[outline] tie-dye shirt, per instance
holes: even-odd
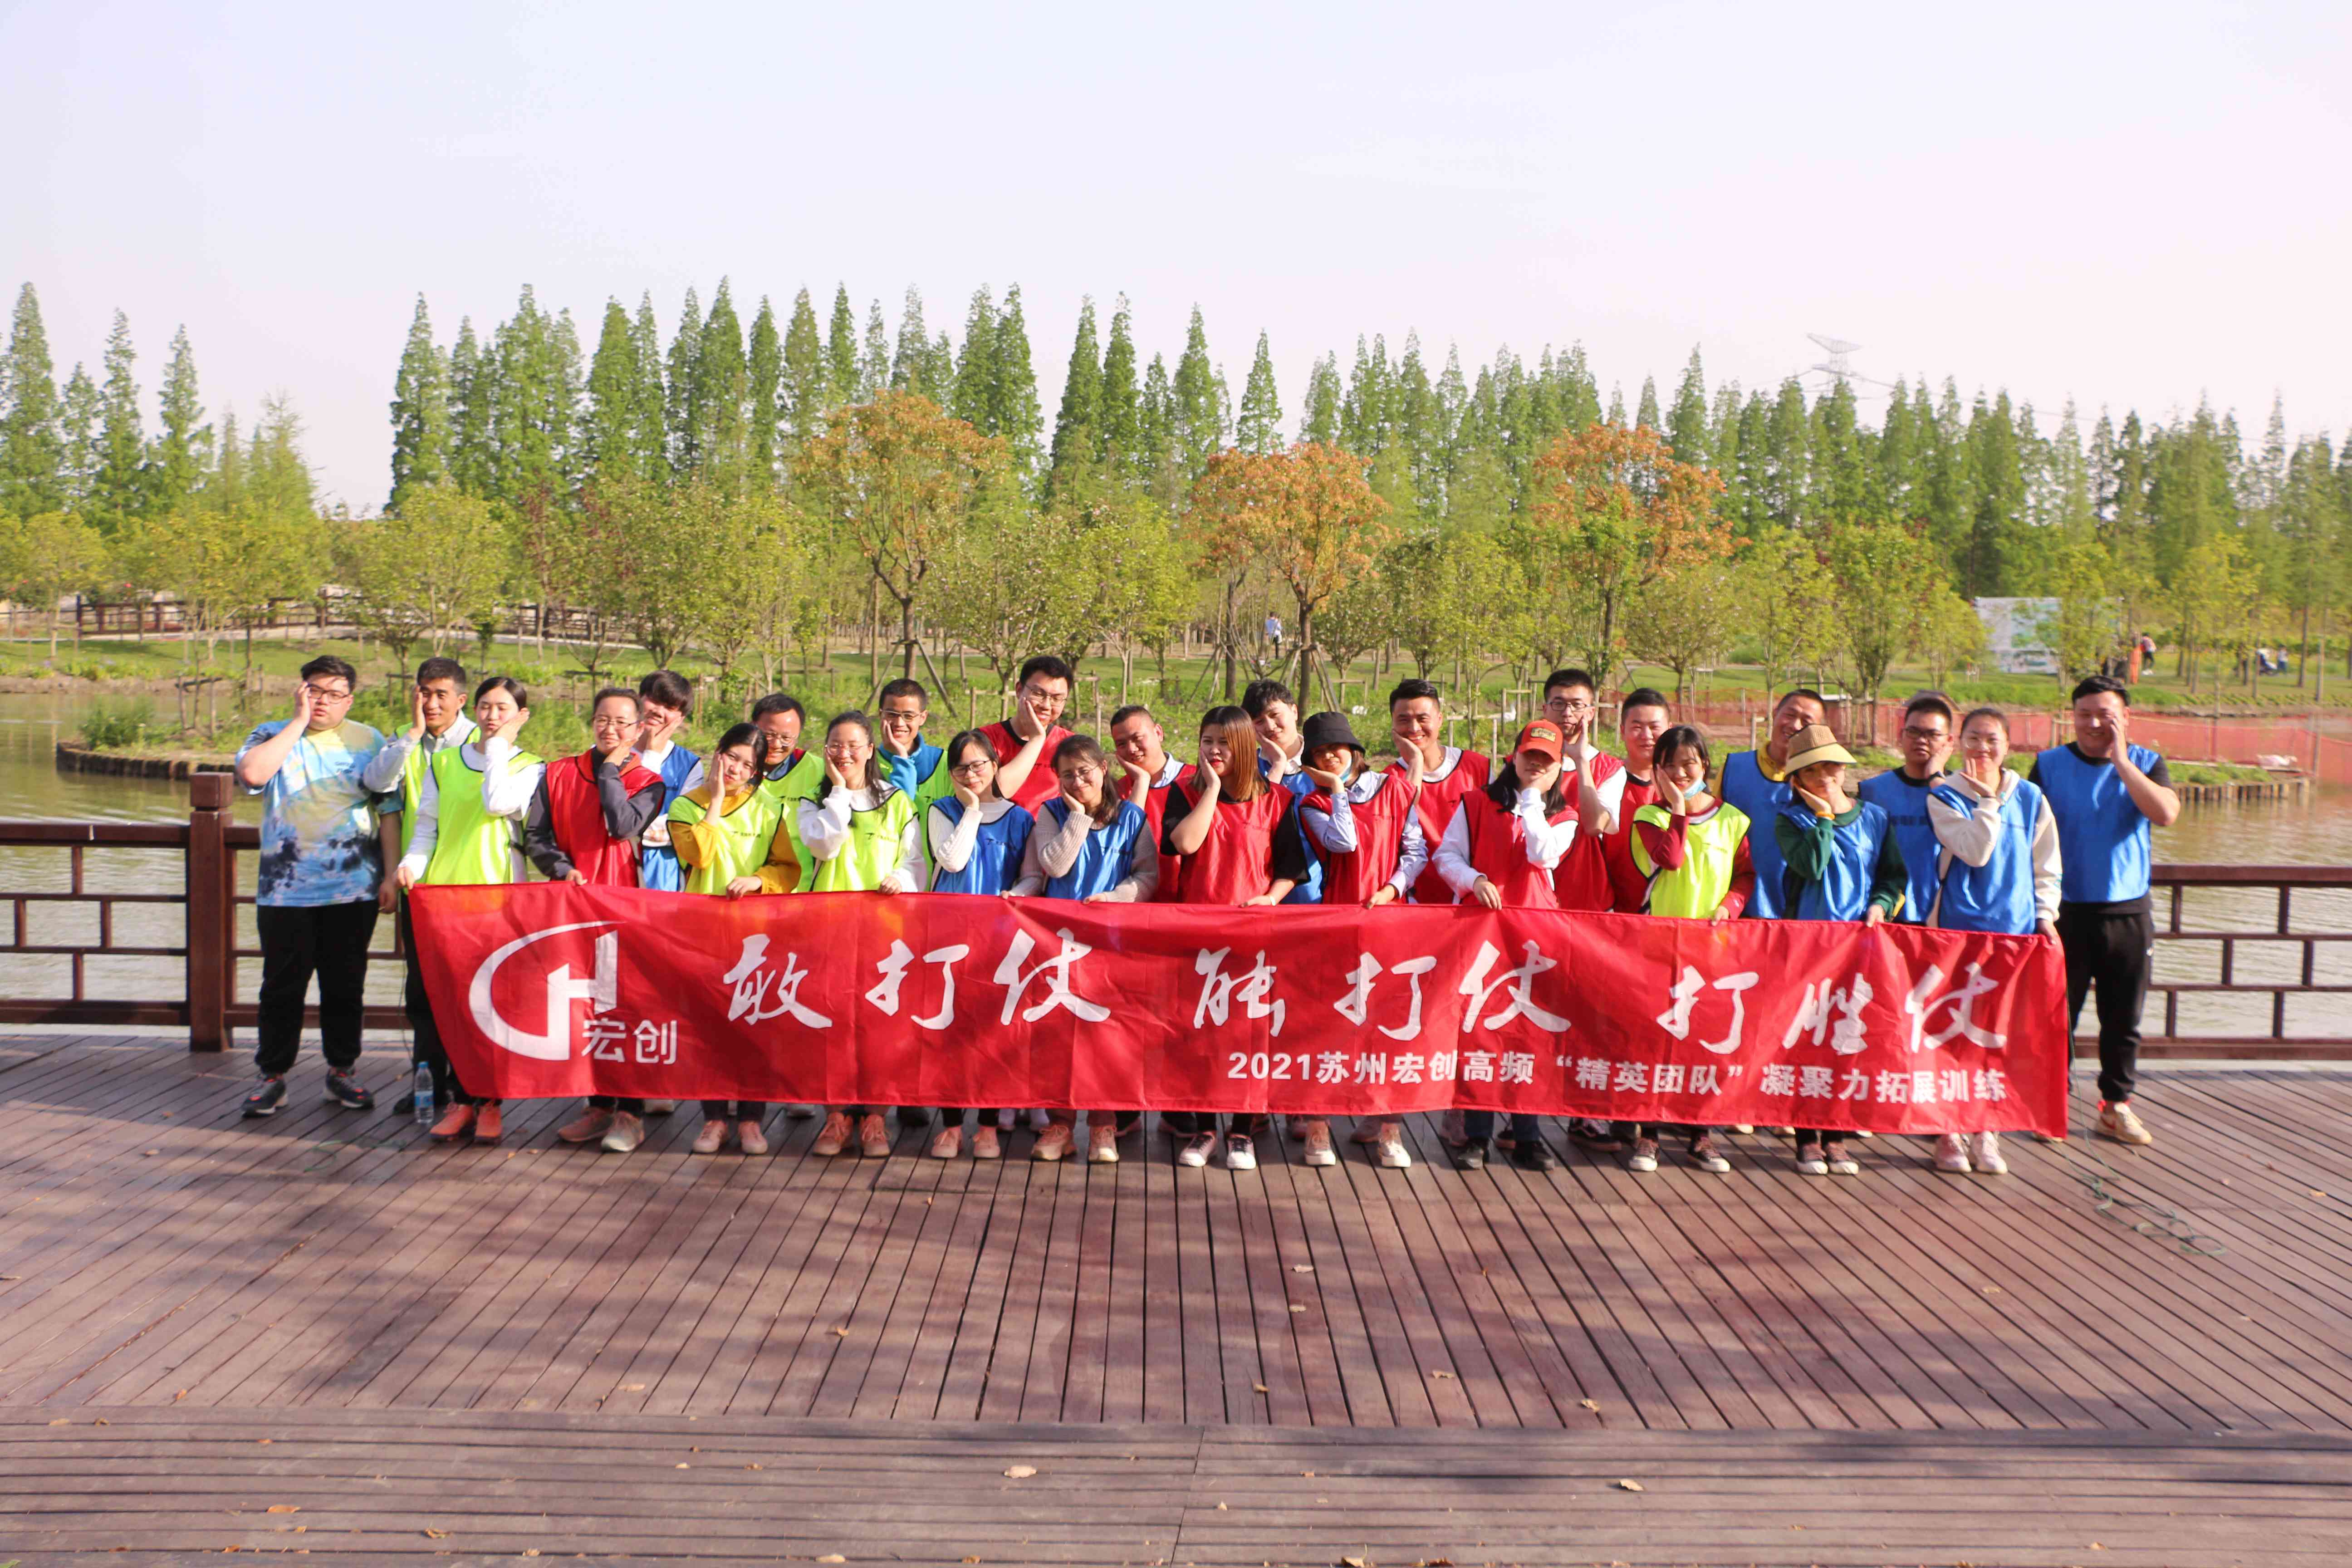
[[[310,907],[375,899],[383,873],[374,795],[364,786],[361,774],[385,742],[383,734],[369,726],[348,721],[331,731],[306,733],[289,752],[277,773],[256,792],[265,797],[257,869],[257,902],[271,906]],[[280,731],[289,721],[279,720],[258,725],[238,748],[237,758]]]

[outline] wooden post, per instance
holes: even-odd
[[[226,1020],[230,991],[234,861],[225,839],[231,821],[232,775],[221,772],[191,774],[191,809],[186,858],[185,985],[189,1023],[189,1047],[192,1051],[218,1051],[227,1047],[229,1031]]]

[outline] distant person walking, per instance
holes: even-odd
[[[2127,686],[2113,677],[2091,676],[2073,689],[2074,742],[2039,752],[2029,777],[2041,790],[2055,820],[2063,870],[2056,926],[2066,964],[2070,1036],[2091,990],[2097,989],[2101,1104],[2095,1131],[2119,1142],[2146,1145],[2153,1141],[2131,1108],[2154,935],[2150,899],[2151,827],[2171,826],[2181,808],[2160,754],[2129,742],[2130,709]]]
[[[400,784],[400,758],[388,755],[380,731],[347,719],[358,679],[354,668],[340,658],[321,656],[303,664],[291,717],[257,725],[240,746],[232,765],[240,784],[265,798],[257,861],[257,928],[263,958],[256,1058],[261,1080],[242,1103],[245,1118],[276,1115],[287,1098],[286,1076],[298,1057],[307,993],[314,974],[320,984],[319,1014],[328,1100],[349,1110],[372,1110],[373,1097],[357,1078],[368,948],[380,912],[393,906],[396,889],[386,877],[378,833],[376,797]]]

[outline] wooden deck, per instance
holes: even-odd
[[[1864,1143],[1859,1181],[1800,1178],[1777,1139],[1738,1138],[1729,1177],[1669,1167],[1647,1178],[1575,1151],[1556,1175],[1453,1173],[1421,1124],[1412,1172],[1275,1163],[1253,1174],[1173,1170],[1158,1138],[1113,1168],[954,1162],[807,1158],[813,1124],[782,1122],[774,1156],[693,1158],[686,1113],[626,1159],[553,1143],[571,1104],[519,1105],[501,1149],[438,1149],[388,1110],[364,1117],[317,1104],[315,1057],[274,1121],[238,1120],[249,1065],[158,1039],[0,1038],[0,1564],[92,1549],[132,1558],[241,1546],[373,1557],[512,1554],[1089,1562],[1839,1562],[2166,1563],[2352,1559],[2352,1074],[2324,1070],[2159,1070],[2139,1100],[2160,1142],[2147,1152],[2017,1142],[2010,1178],[1938,1177],[1913,1139]]]

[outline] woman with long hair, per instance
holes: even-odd
[[[1200,723],[1198,763],[1191,778],[1179,784],[1164,817],[1161,851],[1179,858],[1178,902],[1242,907],[1279,905],[1307,875],[1309,860],[1292,794],[1267,782],[1257,768],[1258,735],[1248,713],[1238,706],[1210,709]],[[1218,1116],[1214,1112],[1163,1112],[1162,1125],[1180,1141],[1178,1164],[1202,1167],[1217,1144]],[[1255,1169],[1255,1135],[1265,1130],[1266,1117],[1257,1114],[1237,1119],[1223,1142],[1228,1169]]]
[[[926,837],[932,870],[930,891],[985,896],[1010,894],[1017,882],[1035,819],[999,792],[994,747],[987,736],[973,729],[953,735],[941,753],[941,764],[950,785],[948,794],[933,801],[925,814]],[[943,1108],[942,1123],[927,1152],[933,1158],[953,1159],[961,1152],[965,1108]],[[979,1108],[971,1142],[972,1158],[992,1161],[1001,1156],[997,1107]]]

